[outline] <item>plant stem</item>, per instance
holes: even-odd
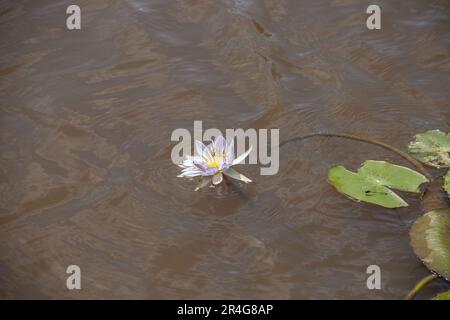
[[[406,300],[410,300],[426,285],[437,277],[435,274],[430,274],[430,275],[424,278],[416,284],[414,288],[406,295],[404,299]]]
[[[292,138],[286,141],[282,142],[279,146],[280,148],[285,145],[292,142],[299,141],[314,137],[335,137],[348,139],[355,140],[372,144],[377,145],[391,151],[396,153],[400,156],[408,161],[412,164],[423,174],[431,181],[432,177],[426,168],[418,161],[405,152],[389,144],[373,139],[357,135],[350,134],[344,133],[333,133],[323,132],[321,133],[316,133]]]

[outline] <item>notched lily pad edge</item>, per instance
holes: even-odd
[[[346,168],[342,165],[336,165],[328,169],[328,177],[327,181],[341,194],[353,201],[360,203],[366,203],[392,209],[405,207],[409,206],[407,202],[395,192],[392,190],[408,193],[420,193],[423,189],[424,183],[429,183],[429,179],[422,174],[408,167],[394,164],[386,161],[374,160],[365,160],[356,171],[352,171]],[[389,183],[389,173],[400,176],[397,181],[393,180]],[[351,190],[353,186],[358,188],[358,184],[361,189],[358,191]],[[372,195],[379,197],[374,200],[367,198]],[[383,182],[383,175],[387,171],[388,175],[384,177],[388,180]],[[379,174],[381,174],[381,181],[377,179]],[[382,193],[384,189],[387,193]]]

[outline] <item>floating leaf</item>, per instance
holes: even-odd
[[[449,196],[450,196],[450,170],[448,171],[447,172],[444,177],[444,185],[443,187],[445,191],[446,191]]]
[[[411,244],[415,253],[431,271],[435,272],[448,280],[450,279],[450,245],[449,241],[450,231],[450,208],[446,208],[444,209],[436,209],[425,214],[415,221],[410,231]]]
[[[424,133],[418,134],[415,137],[415,141],[409,143],[408,147],[408,151],[421,161],[429,165],[437,168],[450,167],[450,134],[446,134],[438,130],[431,130]]]
[[[348,170],[341,166],[336,166],[330,169],[328,173],[328,178],[331,184],[340,192],[356,200],[376,204],[385,207],[390,208],[405,207],[409,205],[406,202],[389,188],[410,192],[419,192],[419,186],[428,180],[425,176],[411,169],[402,166],[394,165],[384,161],[379,161],[369,160],[364,162],[362,166],[356,173]]]
[[[450,289],[449,291],[443,292],[436,295],[433,299],[434,300],[450,300]]]

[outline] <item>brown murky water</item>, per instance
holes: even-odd
[[[424,210],[417,196],[404,195],[411,207],[394,211],[352,202],[337,193],[325,180],[330,166],[340,163],[354,169],[366,159],[379,159],[409,165],[389,151],[358,142],[329,138],[316,138],[287,146],[281,150],[279,174],[261,177],[257,165],[242,167],[241,171],[254,179],[255,183],[230,189],[193,191],[194,184],[174,177],[180,172],[170,161],[172,131],[177,128],[192,129],[194,120],[203,120],[204,128],[280,128],[281,141],[303,134],[322,131],[343,131],[369,136],[403,148],[415,133],[435,128],[447,131],[450,118],[450,19],[449,1],[376,1],[382,8],[382,31],[369,31],[365,25],[365,10],[371,1],[343,0],[326,1],[198,0],[194,1],[78,0],[82,13],[82,31],[68,31],[65,26],[66,10],[71,1],[0,1],[1,206],[0,211],[0,298],[192,298],[399,299],[427,272],[410,249],[408,231],[411,224]],[[73,263],[82,269],[82,291],[66,290],[66,268]],[[382,267],[382,290],[366,289],[366,267],[374,263]],[[425,298],[450,286],[438,280],[419,296]]]

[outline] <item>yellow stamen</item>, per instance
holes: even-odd
[[[214,161],[208,162],[208,166],[212,168],[218,168],[220,166],[220,162],[216,159],[212,160]]]

